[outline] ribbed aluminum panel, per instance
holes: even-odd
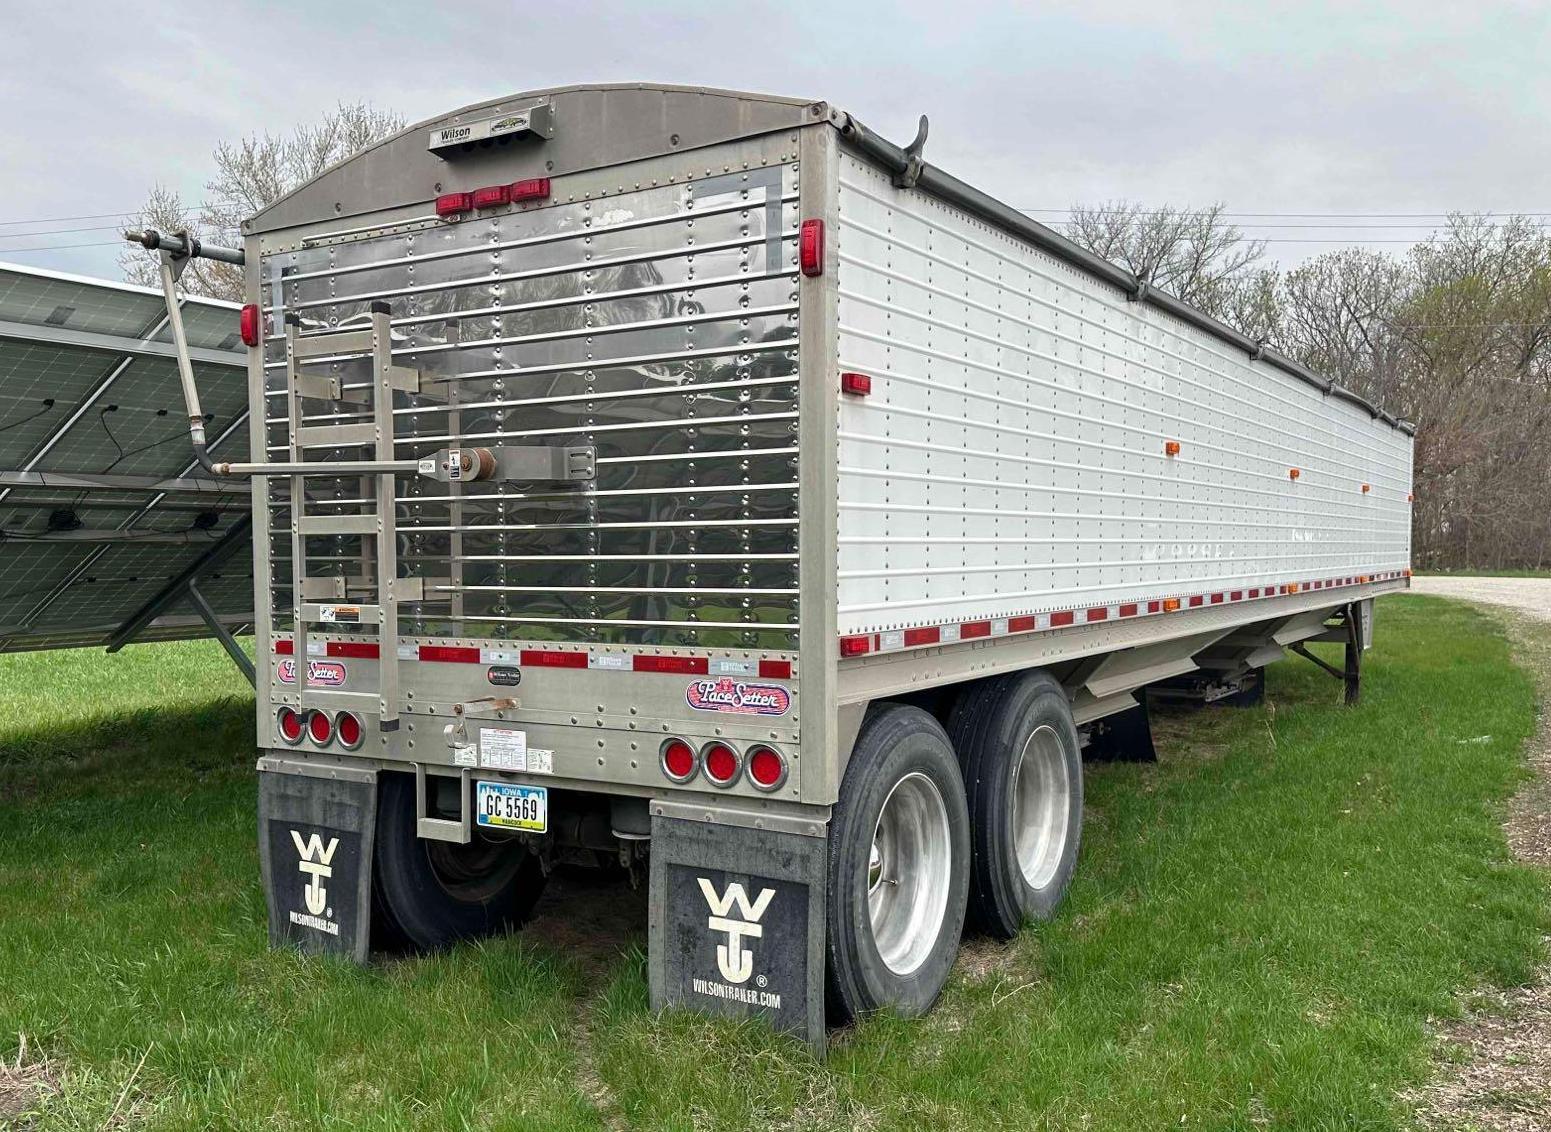
[[[870,396],[843,396],[839,419],[839,629],[858,633],[1131,601],[1224,587],[1403,569],[1409,565],[1410,437],[1222,343],[924,194],[902,191],[859,157],[842,154],[839,192],[840,369],[872,376]]]
[[[429,390],[395,397],[396,449],[401,459],[461,445],[594,444],[600,468],[595,483],[576,488],[487,483],[451,484],[401,476],[397,493],[400,573],[425,578],[427,600],[408,605],[399,630],[408,635],[787,649],[797,640],[797,168],[787,164],[700,176],[594,199],[565,200],[557,181],[556,204],[477,214],[453,224],[420,217],[389,230],[272,253],[262,262],[263,299],[271,314],[300,313],[303,332],[361,325],[374,298],[392,304],[396,364],[421,368],[435,379]],[[288,483],[270,484],[274,627],[287,628],[291,605]],[[368,576],[359,537],[309,537],[307,575]],[[367,500],[360,480],[308,480],[309,514],[351,514]],[[283,342],[268,339],[270,458],[284,458]],[[303,407],[307,426],[366,421],[352,406],[308,399]],[[348,388],[367,384],[367,359],[339,359],[308,367],[310,372],[338,375]]]

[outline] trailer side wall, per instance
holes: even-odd
[[[870,394],[843,397],[839,414],[838,622],[842,636],[1077,609],[1113,608],[1181,595],[1400,573],[1408,567],[1411,438],[1400,429],[1234,349],[926,193],[895,188],[887,174],[843,149],[838,162],[839,368],[871,377]]]

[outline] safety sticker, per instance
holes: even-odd
[[[479,761],[482,766],[494,769],[521,772],[529,771],[527,736],[524,730],[486,727],[480,729],[479,746]]]
[[[688,685],[686,695],[687,704],[696,710],[774,716],[784,715],[790,707],[790,692],[780,685],[741,682],[725,676],[718,679],[696,681]]]

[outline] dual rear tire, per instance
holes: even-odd
[[[461,941],[513,930],[527,919],[544,888],[545,876],[538,859],[515,839],[489,838],[479,830],[467,845],[422,839],[418,836],[414,778],[406,774],[385,773],[380,776],[377,825],[372,882],[374,943],[389,950],[431,952]]]
[[[870,712],[855,743],[831,820],[827,910],[826,986],[830,1016],[840,1022],[886,1007],[911,1016],[927,1010],[938,996],[954,963],[966,918],[990,934],[1009,939],[1027,922],[1049,918],[1063,897],[1076,863],[1082,815],[1082,770],[1079,742],[1065,694],[1045,673],[1022,673],[978,683],[961,694],[946,728],[918,707],[884,702]]]

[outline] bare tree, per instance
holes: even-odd
[[[1245,295],[1237,293],[1241,278],[1248,275],[1264,256],[1265,242],[1245,239],[1240,229],[1228,222],[1222,203],[1197,209],[1147,208],[1136,202],[1118,201],[1095,207],[1074,205],[1066,233],[1073,241],[1209,314],[1219,317]]]
[[[240,224],[293,189],[346,158],[404,128],[402,116],[361,103],[341,104],[313,124],[300,126],[282,137],[266,133],[219,144],[212,154],[216,173],[205,185],[205,199],[196,206],[188,205],[173,188],[154,186],[134,224],[169,232],[186,230],[205,242],[235,246],[241,243]],[[241,268],[206,260],[195,260],[181,278],[190,293],[239,301],[242,295]],[[120,267],[128,281],[154,285],[157,269],[153,258],[131,248],[120,254]]]
[[[1387,407],[1408,415],[1415,411],[1412,405],[1398,405],[1401,363],[1406,345],[1395,324],[1414,297],[1414,283],[1404,265],[1387,255],[1359,249],[1346,249],[1317,257],[1286,273],[1282,281],[1280,347],[1308,368]]]

